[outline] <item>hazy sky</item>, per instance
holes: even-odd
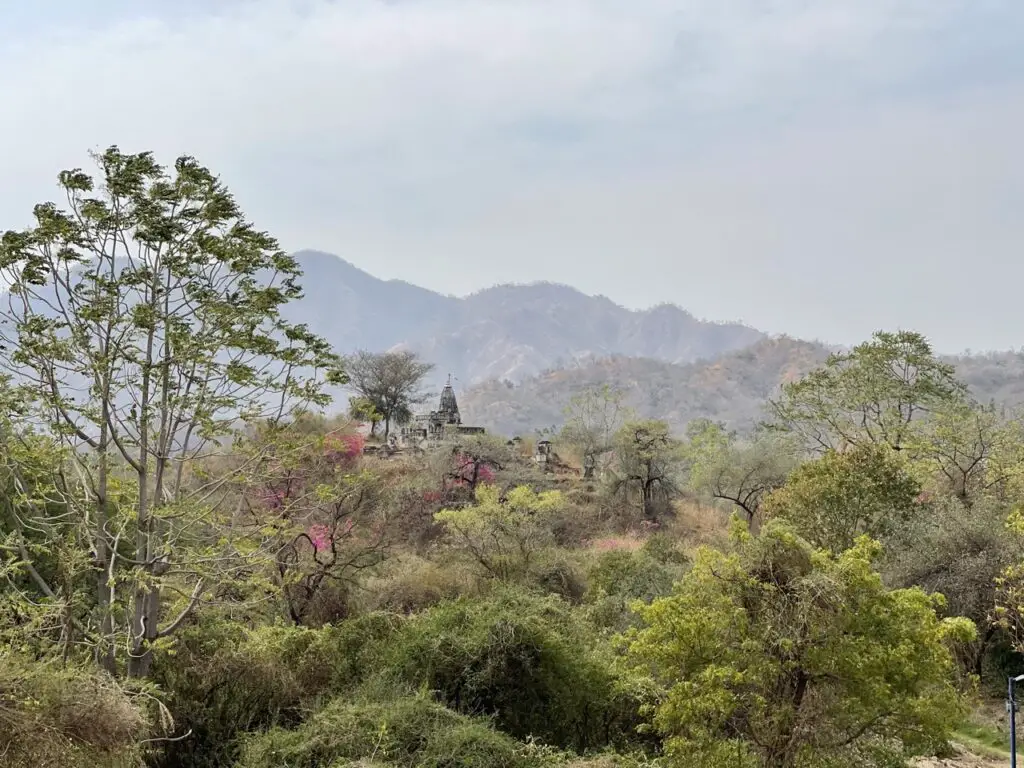
[[[943,351],[1024,347],[1024,4],[1019,0],[219,0],[48,0],[4,4],[0,12],[0,229],[25,225],[33,202],[54,197],[57,170],[88,163],[87,151],[116,143],[126,150],[153,149],[165,161],[190,153],[222,175],[256,223],[278,235],[286,247],[331,250],[372,273],[459,294],[504,281],[559,280],[636,308],[670,300],[710,319],[741,319],[762,329],[848,344],[879,328],[911,327],[929,334]]]

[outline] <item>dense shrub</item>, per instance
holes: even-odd
[[[554,596],[540,596],[505,588],[484,599],[464,599],[442,604],[410,620],[389,659],[389,668],[409,685],[428,687],[457,712],[494,716],[498,728],[522,740],[532,735],[553,746],[583,750],[633,739],[639,702],[624,690],[610,669],[611,659],[606,648],[597,644],[592,627],[586,626],[564,601]]]
[[[148,729],[148,719],[143,708],[112,679],[103,673],[50,663],[30,662],[11,653],[0,652],[0,764],[12,768],[129,768],[139,764],[138,746]]]
[[[382,764],[414,768],[528,768],[531,764],[522,745],[490,728],[487,724],[456,713],[424,696],[408,696],[391,701],[365,704],[336,699],[295,730],[277,728],[246,740],[238,768],[318,768],[322,766],[369,765]]]
[[[623,631],[635,623],[636,618],[631,606],[637,599],[646,602],[670,594],[673,584],[685,571],[680,563],[662,562],[651,555],[652,551],[662,559],[673,559],[662,542],[651,547],[648,543],[640,551],[615,550],[598,553],[591,559],[587,575],[589,590],[587,597],[589,604],[588,616],[593,624],[611,632]]]
[[[544,592],[561,597],[571,604],[578,604],[582,602],[588,590],[586,578],[579,567],[568,558],[555,553],[541,559],[535,566],[530,576],[530,582]]]
[[[445,600],[476,592],[477,579],[470,574],[458,563],[436,563],[414,556],[406,556],[394,561],[378,576],[367,580],[362,590],[362,606],[371,611],[387,611],[405,614],[416,613],[431,607]]]
[[[650,600],[669,593],[679,572],[671,567],[653,558],[646,551],[634,552],[623,550],[615,550],[601,553],[594,559],[587,575],[591,590],[595,593],[601,592],[630,599]]]
[[[156,677],[168,695],[168,703],[182,730],[192,728],[191,738],[167,744],[157,764],[163,768],[196,768],[229,764],[237,752],[239,734],[279,725],[290,726],[299,723],[306,710],[322,698],[357,686],[375,666],[375,655],[400,624],[398,617],[384,614],[371,614],[331,627],[311,629],[288,626],[270,626],[249,630],[218,619],[208,619],[183,633],[176,655],[157,658]]]

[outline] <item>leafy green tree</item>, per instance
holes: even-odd
[[[983,497],[994,497],[1005,499],[1019,488],[1018,479],[1024,466],[1024,425],[1018,418],[1004,414],[993,405],[985,405],[964,400],[951,403],[932,414],[921,426],[908,446],[908,450],[926,481],[940,494],[954,496],[965,507],[970,508]]]
[[[904,755],[931,753],[942,745],[964,711],[955,681],[950,643],[972,640],[976,630],[967,619],[940,620],[935,613],[943,599],[916,589],[888,591],[871,565],[881,547],[863,536],[853,548],[837,555],[817,550],[777,523],[768,523],[758,539],[738,528],[736,552],[727,553],[703,547],[672,595],[636,607],[646,626],[629,634],[629,658],[664,688],[653,715],[673,765],[781,767],[806,766],[886,766],[902,764]]]
[[[413,406],[425,401],[426,397],[422,390],[425,377],[433,370],[433,364],[420,361],[415,354],[409,351],[377,353],[359,351],[346,362],[351,387],[361,399],[369,403],[385,424],[384,439],[389,437],[392,424],[405,422],[411,419]]]
[[[603,479],[610,466],[609,456],[614,448],[615,435],[625,420],[631,418],[631,411],[624,405],[624,393],[605,384],[600,387],[589,389],[573,397],[565,411],[565,423],[559,435],[560,440],[578,451],[584,467],[584,479],[592,478],[595,471]]]
[[[953,366],[939,360],[925,337],[915,332],[901,331],[893,333],[880,331],[850,351],[831,355],[823,366],[800,379],[784,386],[780,397],[769,402],[769,426],[779,431],[794,434],[818,451],[841,450],[844,446],[868,443],[886,444],[898,451],[904,447],[922,417],[964,397],[967,389],[956,378]]]
[[[476,505],[442,510],[435,514],[435,520],[443,526],[455,542],[455,546],[465,552],[491,577],[503,580],[519,578],[527,573],[537,553],[551,541],[550,517],[561,510],[564,503],[561,493],[557,491],[536,492],[527,486],[519,486],[504,494],[494,485],[479,485],[476,490]]]
[[[782,518],[791,522],[801,534],[815,545],[838,552],[852,546],[858,536],[865,534],[885,540],[916,515],[920,486],[886,445],[867,444],[842,453],[831,451],[820,458],[806,463],[794,471],[784,486],[770,494],[764,501],[765,519]]]
[[[303,326],[288,324],[280,309],[300,295],[298,264],[274,240],[247,221],[224,183],[191,157],[180,157],[169,171],[147,152],[126,155],[114,146],[96,157],[97,177],[74,168],[58,176],[65,204],[45,203],[35,206],[35,226],[22,232],[8,231],[0,239],[0,277],[9,288],[0,311],[0,336],[30,414],[65,450],[67,465],[52,492],[66,507],[63,514],[78,521],[81,545],[90,549],[96,601],[85,640],[109,671],[119,669],[118,654],[132,677],[148,674],[154,643],[173,634],[203,596],[209,569],[224,563],[232,547],[226,536],[217,552],[195,551],[218,512],[209,502],[228,478],[200,476],[190,470],[223,448],[241,420],[282,420],[301,410],[328,403],[322,383],[343,383],[340,362],[325,342]],[[165,617],[164,596],[185,592],[176,615]]]
[[[631,421],[622,426],[616,434],[615,443],[616,462],[612,472],[611,489],[614,494],[620,494],[637,504],[645,519],[656,520],[679,489],[679,474],[683,457],[683,444],[671,435],[667,424],[661,420]]]
[[[758,519],[762,501],[767,495],[784,484],[787,477],[797,464],[797,453],[790,444],[761,432],[748,440],[742,440],[719,424],[702,420],[691,424],[687,432],[686,456],[689,467],[689,486],[698,493],[709,498],[731,502],[742,512],[751,527]]]
[[[378,424],[382,421],[383,417],[376,409],[373,402],[366,397],[354,396],[349,398],[349,408],[348,413],[349,417],[357,421],[370,423],[371,427],[371,435],[375,435]]]

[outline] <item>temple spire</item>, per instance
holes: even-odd
[[[440,401],[439,413],[445,424],[456,425],[461,424],[461,419],[454,391],[451,383],[452,377],[450,373],[448,377],[448,382],[442,391]]]

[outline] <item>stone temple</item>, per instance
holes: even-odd
[[[413,422],[402,429],[402,440],[413,441],[419,440],[436,441],[456,435],[483,434],[486,430],[482,427],[463,425],[452,383],[449,374],[447,385],[442,390],[438,409],[425,414],[415,416]]]

